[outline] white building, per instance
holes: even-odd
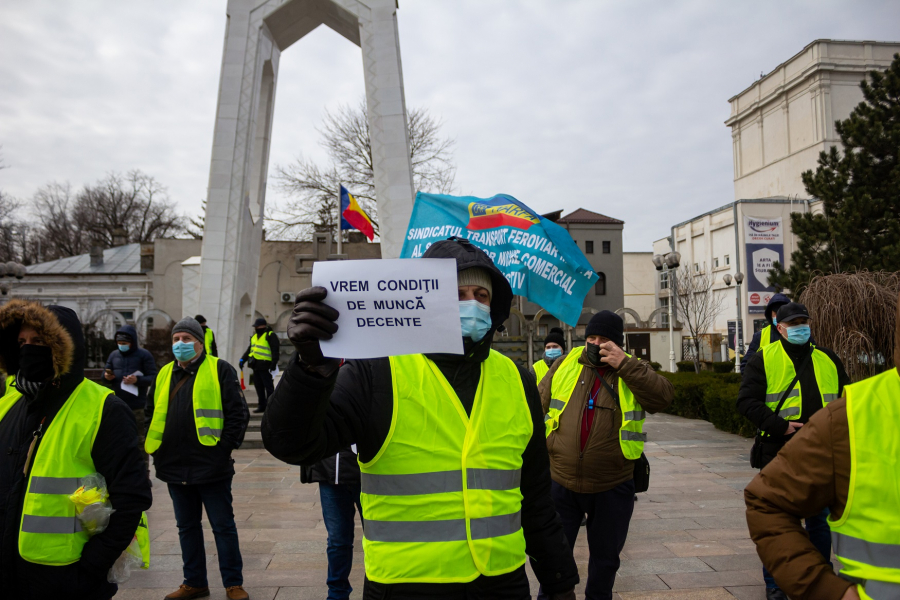
[[[722,276],[740,271],[745,275],[740,300],[744,344],[748,344],[754,331],[765,325],[763,309],[774,288],[767,286],[766,267],[775,258],[788,267],[796,242],[790,228],[790,213],[821,212],[821,202],[807,195],[800,176],[805,170],[816,170],[819,153],[841,142],[834,129],[834,121],[846,119],[863,98],[860,84],[867,71],[888,68],[894,54],[900,52],[900,42],[817,40],[730,99],[731,113],[725,124],[732,130],[734,169],[734,197],[735,201],[673,226],[668,236],[653,243],[653,254],[664,254],[674,249],[682,254],[681,263],[696,273],[711,271],[715,277],[713,288],[724,303],[724,309],[710,333],[728,334],[738,314],[736,285],[726,286]],[[657,283],[657,305],[665,308],[669,300],[668,283],[660,273]]]

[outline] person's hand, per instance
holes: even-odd
[[[858,592],[858,585],[851,585],[842,596],[841,600],[861,600]]]
[[[795,421],[788,421],[788,428],[785,435],[791,435],[797,432],[801,427],[802,429],[803,424]]]
[[[600,345],[600,359],[602,363],[605,363],[614,369],[618,369],[621,364],[626,358],[624,351],[611,340]]]
[[[574,588],[566,592],[557,593],[552,596],[551,600],[576,600],[576,596]]]
[[[331,339],[339,327],[335,322],[339,315],[339,311],[321,302],[327,296],[327,289],[318,286],[305,289],[298,293],[295,299],[295,305],[287,329],[288,337],[297,350],[302,361],[309,366],[315,366],[323,362],[324,358],[318,341]]]
[[[133,385],[137,382],[137,377],[134,375],[128,375],[123,378],[123,382],[124,384]]]
[[[111,381],[115,379],[115,375],[110,371],[105,371],[104,373],[104,377],[107,381]]]

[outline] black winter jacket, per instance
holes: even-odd
[[[34,432],[42,421],[44,432],[51,425],[58,411],[84,378],[84,340],[80,323],[72,310],[63,307],[51,306],[40,309],[52,314],[68,332],[74,344],[74,351],[68,372],[58,379],[58,383],[38,393],[34,400],[20,399],[0,422],[0,558],[0,597],[27,600],[55,600],[59,598],[78,598],[84,600],[106,600],[116,593],[118,586],[107,582],[107,572],[131,541],[139,523],[141,512],[150,508],[152,501],[151,488],[139,448],[138,434],[132,410],[121,400],[111,394],[105,400],[98,432],[92,447],[91,456],[97,471],[104,476],[114,511],[105,531],[92,537],[84,547],[79,562],[65,566],[48,566],[26,562],[18,554],[18,533],[27,482],[23,469]],[[17,360],[13,354],[18,345],[10,344],[9,334],[17,335],[21,319],[7,327],[8,311],[16,311],[13,302],[0,309],[0,345],[6,367]],[[34,452],[41,446],[39,439]]]
[[[193,387],[197,370],[207,358],[205,352],[185,369],[175,363],[170,386],[170,394],[184,377],[189,378],[178,390],[169,402],[166,421],[161,446],[152,454],[157,478],[168,483],[177,483],[189,485],[207,483],[232,477],[234,473],[234,463],[230,453],[242,444],[249,419],[249,412],[234,369],[231,365],[222,359],[218,359],[217,370],[221,390],[224,419],[223,431],[219,443],[215,446],[205,446],[198,440],[193,405]],[[155,382],[151,389],[150,398],[154,398]]]
[[[743,374],[737,402],[737,410],[752,422],[756,427],[767,435],[763,437],[763,463],[767,464],[792,436],[785,436],[789,421],[777,416],[765,403],[767,381],[762,353],[758,352],[751,357]],[[822,408],[822,401],[811,360],[799,380],[802,396],[801,417],[797,421],[805,424],[815,412]],[[810,351],[811,344],[797,345],[782,339],[776,343],[782,344],[797,371]],[[839,396],[843,394],[843,388],[851,382],[840,359],[829,349],[816,347],[833,361],[837,368],[839,384]]]
[[[360,485],[360,472],[356,454],[351,449],[347,448],[310,466],[301,467],[301,483],[318,483],[322,482],[337,485]]]
[[[135,328],[130,325],[126,325],[117,330],[116,335],[124,334],[130,337],[132,341],[132,345],[129,351],[124,353],[117,349],[110,353],[105,368],[111,370],[115,376],[115,380],[109,381],[104,379],[103,383],[112,388],[117,395],[122,399],[133,409],[142,409],[146,407],[147,391],[154,381],[158,371],[154,358],[150,352],[139,346],[138,338]],[[121,390],[122,378],[139,371],[144,375],[137,377],[138,396]]]
[[[278,362],[280,353],[280,342],[278,336],[269,327],[266,332],[266,340],[270,347],[272,359],[271,361],[258,360],[249,356],[252,348],[252,339],[255,334],[250,335],[251,341],[241,359],[252,370],[265,370],[270,371],[274,370]]]
[[[356,442],[361,462],[369,462],[382,446],[390,429],[393,411],[392,378],[388,359],[351,360],[327,377],[311,372],[300,362],[294,353],[263,415],[262,434],[265,446],[276,457],[290,464],[312,464]],[[534,378],[526,369],[518,367],[533,422],[533,435],[522,455],[521,492],[523,496],[521,521],[531,566],[547,594],[552,595],[572,589],[579,582],[577,568],[550,495],[551,483],[542,407]],[[508,316],[512,293],[507,281],[485,254],[472,251],[468,243],[450,245],[451,256],[457,260],[459,270],[478,266],[491,272],[493,291],[491,306],[493,329],[478,344],[464,338],[464,355],[433,354],[426,357],[434,361],[457,395],[467,412],[471,411],[481,374],[481,364],[488,356],[493,333]],[[528,596],[528,582],[523,568],[505,575],[479,578],[469,584],[459,584],[452,596],[477,600]],[[418,597],[448,597],[446,584],[395,584],[399,593],[414,594]],[[371,585],[371,596],[377,596],[379,590],[394,586]]]

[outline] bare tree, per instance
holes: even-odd
[[[267,218],[275,235],[296,239],[308,236],[313,231],[330,231],[333,235],[338,232],[339,210],[338,185],[344,184],[373,220],[377,231],[377,221],[373,163],[366,106],[364,100],[355,107],[341,106],[334,112],[326,112],[322,125],[318,130],[323,139],[321,143],[329,158],[330,165],[323,167],[308,159],[300,157],[291,165],[276,165],[276,188],[294,198],[281,207],[272,205],[268,211]],[[452,159],[453,140],[440,135],[441,122],[423,109],[411,109],[408,115],[410,154],[415,189],[443,193],[450,193],[454,187],[455,169]]]
[[[724,309],[724,303],[723,298],[716,294],[713,288],[715,276],[712,270],[707,268],[704,262],[702,272],[693,271],[688,264],[677,269],[674,284],[676,303],[682,322],[688,327],[694,348],[693,360],[696,372],[700,372],[700,336],[709,332],[718,316]]]
[[[123,174],[112,173],[92,186],[87,186],[74,194],[70,185],[53,182],[41,187],[35,194],[32,207],[41,227],[41,236],[44,241],[43,256],[52,259],[87,253],[93,244],[110,247],[116,234],[124,235],[126,243],[150,242],[159,237],[178,234],[184,232],[184,219],[175,212],[173,204],[168,200],[166,189],[152,177],[136,170]]]

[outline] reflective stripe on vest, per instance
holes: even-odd
[[[761,330],[760,338],[759,351],[770,345],[772,342],[772,333],[775,328],[771,324]]]
[[[849,430],[851,469],[847,502],[840,519],[828,518],[835,553],[842,566],[840,575],[849,580],[861,582],[860,597],[877,600],[900,598],[900,521],[897,517],[897,508],[900,504],[900,462],[898,452],[900,441],[897,425],[900,420],[900,376],[895,368],[881,374],[845,387],[846,408]]]
[[[210,328],[206,327],[204,330],[204,344],[205,350],[208,355],[212,355],[212,345],[214,340],[214,336],[213,332]]]
[[[28,487],[23,505],[18,544],[19,553],[26,561],[39,564],[58,566],[75,563],[80,559],[82,548],[88,540],[88,534],[82,531],[81,523],[76,516],[75,504],[67,497],[80,487],[82,478],[97,472],[90,453],[99,427],[106,397],[112,393],[109,389],[85,379],[75,389],[57,413],[44,433],[35,455],[28,481]]]
[[[548,438],[558,428],[561,417],[580,379],[584,368],[578,361],[584,350],[584,346],[572,349],[554,373],[551,383],[551,399],[547,415],[545,417],[545,433]],[[639,458],[647,438],[642,429],[646,414],[624,381],[618,377],[619,406],[623,416],[619,434],[620,447],[625,458],[632,460]],[[626,354],[630,359],[631,355]]]
[[[767,384],[765,403],[773,412],[777,407],[781,397],[796,375],[793,363],[783,346],[787,341],[767,345],[762,352]],[[813,346],[812,365],[816,381],[823,406],[837,398],[839,389],[837,367],[827,355]],[[778,416],[787,420],[799,420],[802,415],[802,392],[800,380],[798,381],[787,397]]]
[[[268,330],[262,334],[254,334],[251,339],[251,346],[250,357],[259,360],[271,361],[272,359],[271,349],[267,340],[268,334]]]
[[[222,407],[221,390],[217,370],[218,358],[206,354],[198,368],[193,385],[192,397],[196,430],[200,443],[206,446],[214,446],[220,441],[224,420],[224,413]],[[175,363],[172,362],[163,367],[158,373],[154,393],[154,413],[145,439],[145,451],[150,454],[154,453],[160,446],[164,435],[172,375]]]
[[[524,535],[521,528],[521,478],[522,454],[534,430],[521,378],[513,362],[493,350],[481,366],[481,374],[470,416],[436,365],[422,355],[390,357],[394,404],[390,433],[376,456],[368,463],[361,463],[361,501],[366,520],[363,543],[367,578],[380,583],[421,582],[445,583],[471,581],[482,575],[491,576],[512,572],[526,562]]]
[[[544,376],[548,373],[550,368],[547,364],[545,360],[541,359],[533,364],[533,368],[536,376],[536,383],[540,383]]]
[[[0,422],[6,414],[16,403],[22,396],[21,392],[16,388],[14,386],[15,380],[15,376],[7,376],[5,384],[4,395],[0,399]]]

